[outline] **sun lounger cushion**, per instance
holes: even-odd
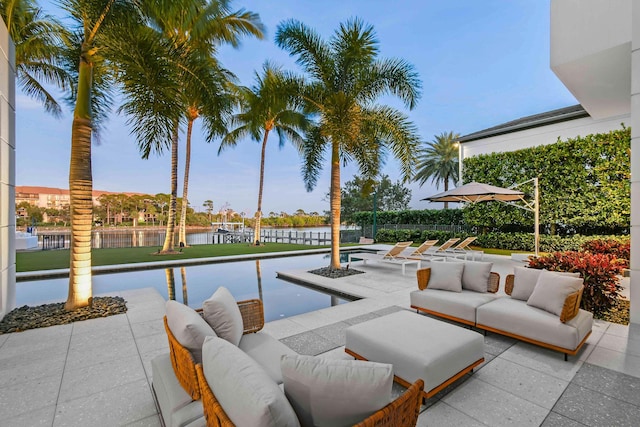
[[[287,346],[266,333],[260,332],[243,335],[238,347],[255,360],[261,365],[272,380],[279,384],[283,382],[281,370],[281,357],[284,355],[295,355],[296,353]]]
[[[410,302],[412,307],[418,307],[432,312],[445,314],[451,317],[462,319],[474,324],[476,319],[476,308],[482,305],[492,301],[496,298],[495,294],[486,292],[484,293],[466,290],[462,290],[461,293],[432,289],[430,285],[427,289],[413,291],[410,295]]]
[[[166,302],[166,314],[169,327],[171,331],[180,344],[188,349],[192,355],[196,363],[200,363],[202,359],[202,345],[206,337],[211,336],[215,337],[216,333],[202,317],[193,309],[172,299]]]
[[[295,355],[282,357],[282,369],[285,393],[303,427],[324,426],[353,426],[392,401],[391,390],[394,377],[392,364],[351,360],[329,359],[308,356]]]
[[[243,333],[243,323],[242,316],[236,301],[227,288],[220,286],[210,298],[203,302],[203,317],[206,321],[215,331],[218,336],[228,341],[237,346],[239,343]]]
[[[581,309],[574,318],[564,323],[560,322],[559,316],[534,307],[528,306],[526,302],[511,298],[498,298],[477,308],[477,323],[479,327],[485,326],[569,350],[576,349],[592,328],[593,314]]]
[[[527,302],[528,305],[539,308],[559,316],[562,312],[566,298],[571,294],[580,291],[583,285],[583,279],[555,274],[548,271],[542,271],[533,292]]]
[[[211,337],[206,339],[203,345],[203,361],[202,365],[205,377],[213,393],[228,416],[236,426],[275,427],[300,426],[294,411],[279,387],[257,362],[237,347],[225,340],[215,337]]]
[[[490,275],[493,263],[489,262],[482,262],[466,261],[463,263],[464,267],[462,278],[462,289],[485,293],[489,290],[487,289]]]
[[[437,289],[456,292],[462,292],[462,278],[464,267],[464,263],[450,262],[452,263],[443,262],[438,263],[431,263],[431,275],[428,284],[428,289]]]

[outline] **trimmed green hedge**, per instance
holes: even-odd
[[[512,250],[534,251],[534,237],[532,233],[508,233],[494,232],[478,236],[477,240],[474,243],[481,247]],[[628,241],[628,237],[622,236],[589,236],[575,235],[570,237],[566,237],[547,235],[541,235],[539,249],[541,252],[576,251],[581,251],[583,246],[587,242],[595,240],[614,240],[622,242]]]

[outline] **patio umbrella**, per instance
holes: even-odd
[[[438,194],[422,199],[433,202],[458,202],[475,203],[491,201],[496,201],[501,202],[529,211],[534,212],[534,239],[535,255],[538,256],[539,238],[539,195],[538,178],[535,178],[513,186],[516,187],[526,183],[533,182],[534,186],[534,202],[527,201],[523,192],[515,190],[511,188],[504,188],[482,183],[472,182]],[[514,202],[524,202],[524,205],[519,205]]]

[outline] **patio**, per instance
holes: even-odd
[[[96,425],[157,426],[161,424],[151,391],[151,358],[168,351],[166,335],[163,328],[164,300],[156,291],[149,288],[119,293],[126,299],[129,310],[127,314],[0,336],[0,418],[5,426],[76,426]],[[564,362],[561,354],[493,334],[485,337],[485,362],[481,367],[429,401],[418,422],[419,426],[445,426],[516,425],[521,426],[638,425],[640,417],[640,328],[596,321],[587,345],[578,355]],[[367,273],[339,279],[328,279],[302,271],[281,272],[281,276],[360,296],[362,300],[268,323],[265,330],[299,353],[344,358],[344,329],[353,324],[409,307],[409,292],[417,287],[412,265],[403,277],[398,266],[373,263],[365,265],[356,262],[352,267]],[[501,274],[501,288],[507,275],[517,263],[506,257],[484,256],[495,264],[493,270]]]

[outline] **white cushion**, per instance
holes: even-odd
[[[494,293],[481,293],[463,289],[460,294],[446,291],[428,288],[424,290],[417,290],[410,293],[410,303],[412,307],[423,309],[453,317],[475,324],[477,307],[492,301],[497,297]]]
[[[579,290],[583,285],[583,279],[568,276],[546,271],[542,271],[534,290],[527,302],[527,304],[560,316],[566,299],[571,294]]]
[[[464,261],[464,268],[462,278],[462,289],[465,289],[477,292],[487,292],[488,284],[493,263],[489,262],[484,262]]]
[[[259,332],[242,335],[238,348],[254,359],[276,383],[281,384],[283,381],[281,371],[281,359],[282,355],[295,355],[297,353],[281,342],[265,332]]]
[[[173,300],[169,300],[166,304],[166,311],[167,321],[169,328],[178,342],[190,351],[196,363],[200,363],[202,359],[201,352],[203,343],[206,337],[211,336],[215,337],[216,333],[195,310],[185,305]]]
[[[202,363],[204,375],[209,386],[227,415],[236,426],[268,427],[284,427],[300,425],[291,406],[277,384],[269,376],[254,360],[237,347],[225,340],[218,338],[207,338],[203,345],[202,353],[203,359]]]
[[[215,331],[218,336],[228,341],[237,346],[242,336],[244,327],[242,317],[237,303],[231,293],[224,287],[219,287],[210,298],[203,302],[203,316],[206,321]]]
[[[391,364],[369,362],[354,360],[326,359],[315,357],[298,355],[290,356],[284,355],[282,359],[281,366],[284,382],[285,394],[293,407],[303,427],[326,426],[351,426],[363,420],[373,413],[390,403],[393,378],[393,368]]]
[[[428,284],[428,289],[438,289],[458,292],[462,292],[462,277],[465,264],[456,262],[439,262],[437,263],[431,263],[431,271]]]
[[[543,270],[524,267],[514,267],[514,284],[511,296],[512,298],[527,301],[531,295],[536,285],[539,276],[542,271]]]

